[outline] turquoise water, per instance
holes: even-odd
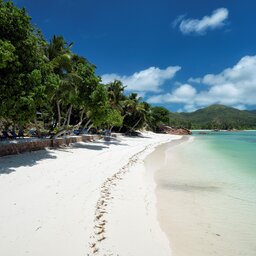
[[[201,256],[205,255],[234,256],[256,256],[256,131],[234,132],[208,132],[202,136],[198,131],[193,133],[192,140],[174,146],[170,143],[165,150],[165,161],[156,173],[158,208],[160,222],[169,239],[174,256]]]
[[[230,182],[233,186],[238,187],[237,191],[233,190],[234,196],[241,196],[241,200],[246,200],[255,204],[256,204],[256,131],[244,131],[242,132],[210,132],[205,135],[201,135],[196,132],[194,132],[195,141],[193,147],[197,146],[202,149],[207,153],[215,156],[217,158],[211,163],[217,165],[222,164],[217,171],[215,178],[225,179]]]
[[[241,172],[245,175],[250,175],[256,179],[256,131],[244,131],[242,132],[210,132],[206,135],[201,135],[197,132],[193,132],[196,139],[208,144],[208,147],[212,150],[221,154],[225,155],[226,160],[231,162],[241,167],[235,169]]]

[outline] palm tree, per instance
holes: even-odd
[[[144,102],[139,102],[136,106],[135,112],[134,114],[137,118],[138,119],[137,121],[130,130],[131,131],[132,131],[139,125],[141,126],[146,125],[148,124],[150,117],[150,105],[148,103]]]
[[[59,78],[59,85],[57,89],[53,98],[53,101],[55,101],[57,113],[57,126],[60,126],[62,121],[61,110],[61,103],[63,100],[63,95],[65,95],[64,91],[67,80],[67,74],[71,71],[72,67],[72,63],[71,58],[72,57],[71,48],[72,44],[70,44],[66,43],[66,42],[62,36],[56,36],[54,35],[50,42],[45,49],[45,55],[54,72]]]
[[[67,55],[71,53],[71,48],[73,44],[73,43],[68,44],[63,37],[64,36],[56,36],[55,34],[46,48],[45,51],[46,56],[50,62],[56,58],[59,58],[60,56]]]
[[[122,82],[118,80],[115,80],[115,81],[108,84],[107,83],[107,87],[109,102],[111,107],[121,112],[122,110],[122,104],[125,99],[124,92],[124,90],[126,86],[123,86]]]
[[[124,108],[125,114],[124,125],[128,128],[130,132],[134,130],[136,128],[141,127],[146,123],[150,109],[150,105],[149,104],[145,102],[141,102],[141,97],[140,97],[135,93],[131,93],[127,98],[125,101],[125,105]]]

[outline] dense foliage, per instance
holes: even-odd
[[[31,117],[35,115],[37,109],[43,102],[47,96],[48,91],[46,88],[47,84],[50,88],[52,85],[50,69],[44,59],[43,48],[44,42],[41,37],[39,32],[31,25],[30,19],[27,15],[24,9],[18,9],[10,2],[6,2],[0,1],[0,36],[0,78],[1,90],[0,99],[1,103],[0,110],[0,115],[5,118],[13,122],[24,123],[28,121]]]
[[[62,36],[54,36],[48,43],[43,37],[39,30],[34,27],[25,9],[20,9],[14,6],[12,2],[7,2],[0,0],[0,83],[1,87],[0,96],[0,124],[2,129],[14,129],[35,128],[39,134],[43,132],[51,133],[60,135],[65,131],[73,129],[85,128],[90,129],[90,127],[121,130],[126,131],[132,131],[139,128],[147,127],[155,129],[157,123],[168,121],[168,110],[155,108],[144,102],[134,93],[127,96],[124,93],[125,86],[118,80],[106,85],[101,83],[101,78],[95,74],[96,67],[83,57],[79,56],[72,52],[72,43],[67,43]]]

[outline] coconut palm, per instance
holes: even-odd
[[[127,98],[125,101],[124,108],[125,115],[124,122],[124,126],[126,126],[130,132],[134,130],[135,128],[139,128],[146,124],[148,117],[150,109],[150,105],[145,102],[141,102],[141,97],[140,97],[135,93],[131,93]]]
[[[125,100],[124,91],[125,87],[120,80],[115,80],[115,81],[108,84],[107,83],[107,87],[109,102],[111,107],[121,112],[122,112],[123,101]]]

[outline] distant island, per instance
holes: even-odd
[[[235,108],[229,107],[222,105],[217,104],[189,113],[170,113],[169,125],[175,127],[183,127],[189,129],[218,129],[229,130],[236,129],[240,130],[249,129],[256,129],[256,110],[239,110]]]

